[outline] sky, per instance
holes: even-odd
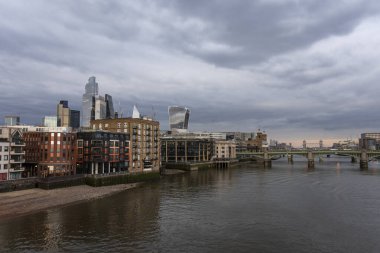
[[[68,100],[72,109],[81,109],[81,100],[85,85],[90,76],[96,76],[100,93],[112,94],[116,110],[130,117],[134,103],[142,114],[154,116],[161,124],[161,129],[168,129],[168,105],[186,106],[191,110],[189,128],[193,131],[236,131],[255,132],[259,129],[265,130],[270,139],[295,143],[310,140],[357,139],[362,132],[378,132],[380,123],[379,111],[380,75],[380,1],[374,0],[206,0],[119,0],[88,1],[84,0],[24,0],[0,1],[0,115],[20,115],[22,123],[39,124],[44,115],[56,115],[56,105],[61,99]]]

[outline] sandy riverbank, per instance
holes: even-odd
[[[55,207],[63,206],[80,202],[107,196],[119,192],[136,187],[142,183],[134,183],[132,184],[127,184],[97,187],[93,187],[85,185],[49,190],[37,189],[39,188],[19,191],[0,193],[0,221],[35,212]]]

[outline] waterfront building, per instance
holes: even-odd
[[[6,126],[11,126],[20,125],[20,117],[18,116],[6,116],[4,117],[5,123]]]
[[[373,150],[377,150],[380,149],[380,133],[362,133],[360,138],[359,141],[359,147],[363,149]]]
[[[64,100],[61,100],[57,106],[57,126],[62,127],[69,127],[70,125],[70,109],[68,106],[68,101]]]
[[[217,159],[236,159],[236,142],[232,140],[214,140],[214,157]]]
[[[82,118],[81,125],[84,127],[89,127],[90,125],[90,121],[94,119],[95,119],[95,98],[98,94],[98,88],[99,90],[98,84],[96,81],[96,76],[95,78],[94,76],[89,78],[87,83],[85,87],[85,92],[82,97]]]
[[[161,137],[161,157],[162,163],[179,163],[177,162],[185,163],[206,162],[210,161],[213,157],[213,143],[212,139],[200,138],[193,138],[181,136],[167,136],[165,137]]]
[[[268,148],[267,138],[267,134],[265,132],[261,132],[260,129],[256,134],[255,138],[250,140],[246,141],[248,151],[261,151],[266,148]]]
[[[70,127],[74,129],[78,129],[80,126],[80,111],[76,110],[70,110]]]
[[[23,140],[23,135],[26,129],[19,126],[1,126],[0,129],[0,180],[9,180],[20,179],[23,175],[25,168],[23,164],[25,161],[25,144]]]
[[[44,116],[42,122],[43,120],[42,125],[45,127],[57,127],[57,116]]]
[[[77,171],[81,174],[102,174],[114,172],[128,171],[131,156],[130,141],[129,142],[130,136],[128,133],[113,133],[102,131],[86,131],[77,133]]]
[[[159,137],[160,130],[158,121],[153,121],[151,118],[146,117],[142,118],[119,118],[111,119],[91,120],[91,128],[94,130],[101,130],[108,131],[112,133],[124,133],[129,134],[130,145],[131,153],[129,167],[130,172],[154,171],[158,171],[160,166],[160,160]]]
[[[189,109],[185,107],[175,106],[169,106],[168,109],[170,130],[173,131],[179,131],[179,132],[188,130],[188,126],[190,111]]]
[[[76,175],[76,158],[75,154],[76,140],[76,134],[69,131],[49,131],[49,128],[34,128],[41,131],[29,131],[24,133],[25,149],[25,165],[27,169],[28,176],[50,177],[53,176]]]

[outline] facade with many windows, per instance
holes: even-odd
[[[227,140],[215,140],[214,143],[214,154],[216,159],[236,159],[236,146],[237,146],[235,141],[231,140],[225,141]]]
[[[81,174],[101,174],[117,172],[128,171],[130,161],[131,153],[130,147],[129,134],[123,133],[113,133],[102,131],[86,131],[86,132],[77,132],[77,171]]]
[[[76,140],[76,134],[71,132],[43,132],[32,131],[24,133],[25,149],[25,159],[28,176],[48,177],[55,176],[76,175],[76,158],[75,154]]]
[[[213,160],[213,139],[197,138],[182,138],[177,136],[175,137],[161,137],[161,158],[163,163],[172,163],[183,162],[187,163],[205,162]]]
[[[160,167],[160,153],[159,136],[160,130],[158,121],[154,121],[148,118],[117,118],[113,119],[91,120],[91,128],[94,130],[102,130],[114,133],[124,133],[129,135],[131,154],[129,162],[129,172],[158,171]]]
[[[2,126],[0,129],[0,180],[10,180],[19,179],[24,176],[25,168],[23,164],[25,161],[25,144],[23,140],[23,134],[27,129],[20,126]]]

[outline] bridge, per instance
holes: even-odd
[[[309,150],[305,149],[301,150],[278,150],[272,151],[264,150],[266,151],[257,152],[251,151],[237,152],[237,159],[252,158],[264,161],[264,166],[270,168],[272,163],[272,160],[276,160],[287,155],[289,163],[293,161],[293,156],[297,155],[306,157],[308,162],[308,169],[314,169],[315,165],[315,157],[319,157],[321,159],[322,156],[333,155],[346,156],[351,157],[351,162],[355,162],[360,161],[360,169],[364,170],[368,169],[368,162],[373,159],[380,158],[380,151],[358,150]]]

